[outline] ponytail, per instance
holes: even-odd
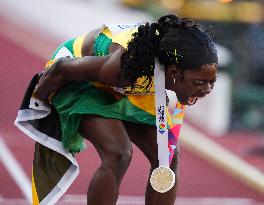
[[[134,33],[132,41],[129,42],[127,50],[121,57],[121,73],[124,78],[130,81],[132,87],[135,82],[139,77],[146,76],[149,81],[153,75],[154,71],[154,57],[158,55],[159,46],[161,38],[159,32],[159,27],[157,23],[153,23],[151,24],[147,23],[138,27],[138,32]]]

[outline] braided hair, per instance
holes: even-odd
[[[128,44],[128,48],[121,57],[121,76],[130,82],[132,87],[138,78],[144,76],[151,82],[155,66],[154,57],[158,57],[161,64],[164,64],[165,68],[171,65],[175,65],[179,69],[183,71],[187,69],[199,69],[201,65],[214,63],[218,62],[217,54],[215,46],[209,34],[209,31],[204,31],[201,25],[187,18],[180,18],[174,15],[167,15],[160,18],[157,23],[147,23],[138,27],[138,32],[133,34],[133,39]]]

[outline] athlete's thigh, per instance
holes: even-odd
[[[129,136],[131,140],[144,154],[150,162],[153,168],[158,166],[158,154],[157,137],[156,126],[146,125],[127,122],[124,122],[126,128]],[[178,147],[175,151],[173,161],[172,159],[171,168],[176,171],[178,160]]]
[[[119,152],[121,153],[127,151],[131,151],[131,142],[125,127],[122,121],[114,119],[109,119],[98,116],[92,115],[83,115],[80,125],[80,130],[81,134],[93,144],[97,150],[102,159],[102,157],[113,152]]]
[[[131,140],[144,154],[147,157],[151,164],[158,164],[158,157],[157,153],[158,146],[157,148],[156,132],[156,128],[155,126],[139,124],[136,123],[124,122],[126,129]]]

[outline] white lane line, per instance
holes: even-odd
[[[185,205],[195,205],[193,204],[200,205],[252,205],[256,204],[254,201],[254,200],[246,198],[229,198],[211,197],[192,198],[188,198],[182,197],[184,198],[177,198],[176,200],[176,204]]]
[[[145,204],[145,198],[142,196],[119,196],[118,198],[117,205],[141,205]],[[86,199],[87,199],[86,195],[77,195],[65,194],[59,202],[58,204],[68,204],[66,203],[75,204],[86,204]]]
[[[229,205],[263,205],[264,203],[262,202],[257,202],[252,199],[244,198],[228,198],[206,197],[195,197],[191,198],[185,197],[177,197],[175,205]],[[56,204],[59,205],[86,205],[86,196],[84,195],[65,195],[64,199],[59,200]],[[117,205],[144,205],[144,197],[142,196],[119,196],[117,203]],[[7,198],[9,199],[4,199],[0,201],[0,205],[29,205],[31,204],[24,199],[17,199]]]
[[[217,197],[190,197],[192,198],[184,197],[177,197],[176,202],[175,204],[184,205],[237,205],[251,205],[264,204],[262,203],[255,203],[257,202],[252,199],[244,198]],[[144,196],[119,196],[118,198],[117,205],[143,205],[145,204],[145,200]],[[65,194],[62,199],[58,202],[58,205],[77,204],[86,204],[86,195],[77,195]]]
[[[28,200],[22,199],[13,199],[7,198],[9,199],[6,199],[2,201],[0,201],[0,205],[30,205],[32,204],[26,201]]]
[[[19,163],[15,158],[11,151],[8,147],[4,141],[0,134],[0,160],[3,164],[11,176],[14,180],[21,191],[29,203],[30,202],[32,201],[31,188],[31,183],[20,164]]]

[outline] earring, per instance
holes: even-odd
[[[174,76],[173,80],[174,86],[175,84],[175,78]]]

